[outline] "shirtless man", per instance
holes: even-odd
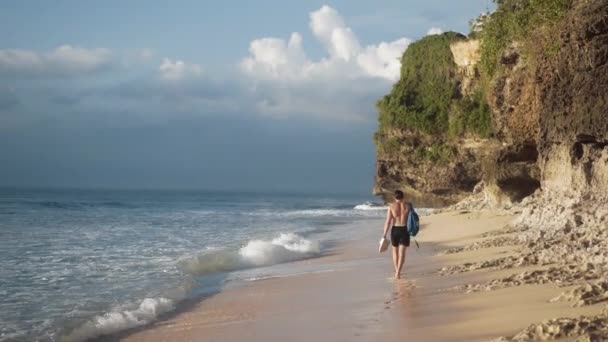
[[[383,237],[386,238],[389,229],[392,225],[390,238],[392,246],[393,246],[392,251],[395,273],[395,279],[400,279],[400,275],[405,261],[406,248],[410,245],[410,237],[407,229],[406,222],[409,210],[407,204],[404,200],[404,193],[397,189],[394,193],[395,201],[389,205],[384,229]]]

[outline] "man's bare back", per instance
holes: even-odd
[[[390,211],[394,221],[393,220],[393,225],[396,226],[405,226],[406,224],[406,220],[408,212],[408,208],[406,204],[402,202],[397,202],[390,204]]]

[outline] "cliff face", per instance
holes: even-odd
[[[480,50],[480,41],[477,39],[470,39],[472,40],[457,41],[450,44],[450,49],[454,61],[458,68],[460,83],[460,94],[470,95],[474,90],[475,84],[479,77],[479,73],[477,69],[477,65],[481,59],[479,48]]]
[[[540,134],[539,139],[540,166],[542,171],[542,187],[548,190],[582,192],[608,193],[608,4],[607,0],[599,1],[577,1],[572,12],[566,19],[557,39],[560,49],[555,57],[544,61],[538,73],[541,104],[539,115]]]
[[[378,147],[377,171],[374,193],[382,195],[401,187],[414,199],[423,200],[421,205],[453,203],[472,193],[475,188],[483,193],[483,198],[487,205],[502,205],[520,201],[542,188],[537,197],[569,194],[570,198],[605,198],[608,193],[608,0],[587,1],[583,0],[561,1],[553,21],[535,21],[538,9],[521,5],[529,2],[510,0],[501,5],[486,30],[495,30],[509,24],[510,16],[519,15],[517,23],[524,14],[534,28],[530,33],[506,38],[495,31],[481,35],[481,41],[461,39],[449,42],[456,86],[451,97],[448,112],[448,130],[440,132],[427,132],[409,127],[380,127],[376,140]],[[491,134],[469,129],[452,130],[452,123],[468,116],[462,110],[475,110],[484,104],[489,107]],[[423,162],[410,156],[420,150],[450,151],[439,158],[428,158]],[[463,105],[465,98],[472,98],[482,93],[481,101],[473,106]],[[389,150],[382,148],[389,139],[394,146]],[[412,111],[405,110],[400,115],[411,115]],[[492,50],[497,41],[504,45]],[[379,105],[380,115],[387,109]],[[402,63],[408,63],[406,54]],[[492,27],[499,20],[505,21]]]
[[[532,34],[530,39],[539,49],[536,60],[522,59],[521,46],[510,47],[501,58],[503,66],[502,73],[493,80],[493,87],[489,99],[492,108],[496,139],[509,146],[529,149],[528,161],[536,163],[537,167],[526,172],[530,179],[537,179],[544,192],[563,193],[608,193],[608,167],[607,163],[608,129],[608,1],[604,0],[592,2],[581,0],[573,2],[567,14],[560,22],[550,42]]]
[[[383,133],[381,142],[392,141],[399,145],[398,151],[378,151],[378,159],[376,165],[376,182],[374,188],[374,194],[384,196],[384,200],[389,200],[392,192],[396,189],[403,190],[408,198],[421,206],[443,206],[457,201],[473,191],[474,187],[481,179],[481,167],[479,155],[488,149],[484,144],[476,141],[471,141],[461,146],[435,140],[432,135],[394,129]]]
[[[555,41],[560,48],[554,57],[543,59],[537,73],[540,108],[538,115],[539,132],[537,141],[542,192],[529,199],[520,223],[530,226],[541,226],[545,229],[570,229],[574,227],[598,227],[603,231],[608,225],[608,0],[599,0],[591,2],[581,0],[574,2],[572,10],[563,22]]]
[[[476,66],[479,59],[479,42],[454,33],[447,33],[440,36],[427,37],[411,45],[402,58],[402,76],[391,92],[378,103],[380,128],[375,137],[377,148],[377,160],[374,193],[383,196],[387,201],[394,189],[402,189],[408,198],[423,206],[441,206],[455,202],[472,192],[482,178],[481,156],[489,153],[489,147],[494,144],[484,137],[489,125],[489,110],[478,91],[479,73]]]

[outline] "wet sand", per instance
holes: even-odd
[[[551,318],[598,314],[602,307],[597,305],[573,308],[570,302],[548,302],[566,289],[553,283],[516,286],[489,291],[467,291],[466,284],[483,284],[493,279],[500,279],[514,273],[513,269],[487,268],[464,272],[457,272],[461,266],[514,255],[514,247],[509,238],[519,233],[504,234],[499,241],[493,236],[514,219],[514,213],[495,211],[472,212],[460,211],[421,217],[422,228],[418,238],[420,250],[413,244],[408,250],[403,280],[395,281],[390,278],[393,272],[389,253],[379,254],[376,249],[383,221],[370,221],[361,226],[363,238],[336,247],[328,256],[294,263],[324,264],[323,271],[288,277],[253,281],[239,287],[225,290],[198,303],[188,310],[125,337],[126,341],[394,341],[487,341],[502,336],[512,336],[532,323]],[[525,266],[516,271],[526,271]]]

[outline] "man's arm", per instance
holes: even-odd
[[[386,238],[387,234],[392,222],[393,218],[392,213],[389,205],[389,207],[387,210],[387,215],[384,228],[383,237]]]

